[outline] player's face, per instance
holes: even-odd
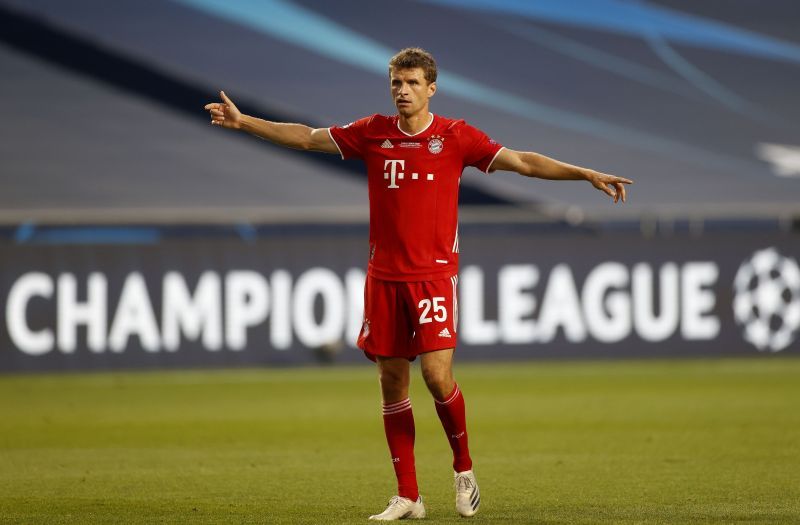
[[[412,68],[410,69],[392,69],[390,73],[390,84],[392,97],[400,115],[408,117],[427,109],[429,100],[436,90],[436,82],[428,83],[424,76],[424,72],[422,68]]]

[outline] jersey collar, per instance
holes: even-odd
[[[412,134],[406,132],[400,128],[399,123],[399,115],[397,120],[396,125],[399,131],[405,135],[411,137],[419,135],[426,131],[433,123],[435,115],[432,113],[430,113],[430,118],[428,124],[421,130],[416,133]]]

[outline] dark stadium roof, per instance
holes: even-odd
[[[464,179],[465,204],[521,203],[558,214],[566,210],[591,217],[756,215],[769,216],[800,214],[800,35],[796,31],[800,5],[789,0],[761,3],[727,0],[701,2],[594,0],[520,2],[509,0],[432,0],[412,2],[320,1],[159,0],[100,3],[89,0],[0,0],[5,26],[0,38],[0,91],[6,104],[0,127],[3,167],[0,183],[0,220],[36,219],[61,214],[101,217],[118,215],[198,220],[209,217],[262,220],[307,214],[323,217],[364,218],[367,196],[359,166],[328,157],[286,151],[209,127],[200,103],[221,88],[247,109],[264,115],[322,126],[350,121],[368,113],[394,111],[387,93],[386,61],[399,48],[415,44],[432,51],[440,63],[439,91],[431,104],[434,113],[465,118],[511,148],[531,150],[635,179],[626,207],[613,207],[589,186],[528,180],[506,172],[486,176],[472,170]]]

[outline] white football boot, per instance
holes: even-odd
[[[456,494],[456,509],[462,517],[470,517],[476,514],[480,504],[480,492],[472,469],[467,471],[454,473],[455,480],[454,482]]]
[[[382,513],[370,516],[368,520],[387,521],[391,521],[405,519],[420,519],[426,517],[426,511],[421,496],[415,501],[399,496],[393,496],[390,500],[388,506]]]

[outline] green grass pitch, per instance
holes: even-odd
[[[396,487],[382,431],[376,374],[370,366],[352,367],[0,376],[0,523],[41,524],[138,523],[362,523],[369,514],[381,511]],[[763,523],[800,523],[800,358],[766,356],[750,359],[578,362],[539,362],[457,365],[457,377],[467,400],[471,444],[483,505],[474,523]],[[466,523],[454,513],[449,449],[415,365],[412,398],[417,424],[417,470],[431,523]]]

